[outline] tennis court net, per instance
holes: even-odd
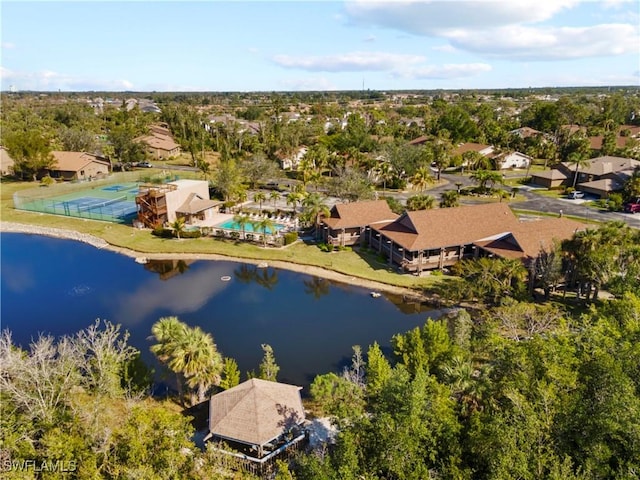
[[[113,199],[107,200],[103,202],[88,204],[90,205],[82,205],[77,207],[78,212],[79,212],[97,209],[109,205],[125,201],[127,200],[127,195]]]

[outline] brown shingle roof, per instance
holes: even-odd
[[[425,143],[428,139],[428,137],[426,136],[420,136],[414,139],[409,142],[409,145],[421,145]]]
[[[532,177],[548,179],[553,180],[563,180],[568,178],[567,175],[557,169],[551,169],[551,170],[532,173]]]
[[[195,214],[201,212],[219,205],[225,202],[201,198],[201,197],[194,193],[191,193],[187,199],[180,207],[176,209],[176,213],[180,213]]]
[[[550,218],[540,220],[521,222],[507,235],[498,239],[476,242],[475,244],[501,257],[525,260],[536,258],[542,249],[549,251],[554,247],[554,243],[571,238],[575,232],[586,229],[588,225],[566,218]]]
[[[154,133],[154,134],[136,138],[136,141],[143,142],[150,146],[150,147],[170,152],[180,146],[171,138],[167,136]]]
[[[385,200],[375,200],[338,204],[332,208],[330,217],[325,218],[321,221],[333,229],[364,226],[382,222],[388,222],[395,219],[399,216],[392,212]]]
[[[633,170],[635,167],[640,166],[640,161],[628,158],[611,156],[603,156],[589,160],[589,166],[585,167],[580,167],[579,173],[597,176],[601,176],[609,173],[613,173],[628,170]],[[564,161],[561,165],[574,173],[576,169],[576,165]]]
[[[486,149],[491,148],[491,146],[483,144],[469,142],[467,143],[463,143],[454,148],[452,154],[455,155],[461,155],[469,151],[479,152]]]
[[[213,396],[210,401],[209,429],[211,434],[220,437],[233,440],[252,445],[263,445],[278,437],[290,427],[301,423],[306,419],[300,395],[301,387],[253,378],[237,386]]]
[[[98,159],[95,155],[89,153],[83,152],[57,151],[51,151],[52,154],[55,160],[55,170],[77,172],[81,170],[91,163],[95,162],[106,166],[110,166],[108,161]]]
[[[381,233],[397,244],[409,251],[415,251],[452,246],[466,245],[485,238],[509,232],[519,223],[507,204],[500,203],[479,205],[408,212],[393,222],[388,223],[382,226],[372,226],[373,230]]]

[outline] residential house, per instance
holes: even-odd
[[[523,127],[507,132],[511,135],[515,135],[521,138],[526,139],[526,138],[538,136],[543,134],[543,133],[535,129],[528,127]]]
[[[336,246],[349,246],[365,241],[363,234],[370,228],[380,223],[387,223],[396,219],[398,215],[392,212],[386,200],[374,200],[337,204],[332,207],[329,216],[321,219],[322,238],[325,243]]]
[[[174,222],[178,217],[183,217],[192,223],[197,220],[205,220],[212,217],[217,210],[220,202],[210,200],[208,182],[203,180],[193,180],[184,179],[164,184],[147,184],[139,186],[139,192],[136,197],[136,203],[138,207],[138,219],[145,227],[154,228],[169,222]]]
[[[513,169],[523,169],[528,168],[532,161],[532,158],[529,156],[520,152],[514,151],[516,152],[507,152],[493,156],[493,161],[496,166],[498,170]]]
[[[161,124],[163,123],[149,126],[149,134],[144,136],[138,137],[133,141],[136,141],[145,144],[147,152],[151,157],[157,160],[165,159],[178,156],[181,152],[181,147],[173,139],[167,124]]]
[[[635,168],[640,167],[640,161],[628,158],[611,156],[604,156],[596,158],[590,159],[588,166],[578,167],[574,164],[565,161],[556,167],[567,176],[567,185],[572,185],[576,172],[578,168],[576,184],[577,189],[605,198],[612,192],[621,189],[627,179],[631,177]]]
[[[275,153],[280,163],[282,169],[287,170],[297,170],[303,158],[306,154],[309,149],[305,146],[300,146],[292,152],[285,152],[279,151]]]
[[[390,266],[396,266],[406,272],[420,273],[425,270],[440,269],[454,264],[463,259],[495,254],[508,258],[518,258],[524,261],[535,257],[541,247],[550,248],[552,239],[562,240],[570,237],[575,230],[581,228],[581,224],[564,218],[549,219],[548,223],[532,222],[520,222],[506,204],[497,203],[407,212],[394,221],[371,226],[368,239],[369,245],[387,258]],[[509,253],[500,254],[500,248]]]
[[[39,173],[39,177],[47,174],[53,178],[58,178],[66,180],[89,180],[107,175],[110,173],[111,164],[108,160],[93,154],[85,152],[53,151],[51,153],[54,159],[52,167]]]
[[[3,176],[10,175],[14,173],[13,167],[15,163],[13,159],[8,152],[4,147],[0,146],[0,174]]]
[[[301,387],[253,378],[234,387],[212,396],[209,403],[209,432],[205,440],[216,442],[216,447],[219,452],[233,456],[244,461],[244,468],[253,473],[264,474],[268,463],[273,460],[281,453],[293,447],[306,438],[302,425],[306,421],[300,393]],[[236,451],[231,454],[230,449]]]
[[[541,186],[550,189],[559,187],[568,182],[568,176],[560,170],[554,168],[554,169],[539,172],[535,172],[531,174],[531,181],[533,184]]]
[[[488,157],[492,155],[494,151],[494,147],[489,145],[471,142],[467,142],[459,144],[454,148],[452,152],[452,156],[461,156],[467,152],[474,151],[479,153],[484,156]]]

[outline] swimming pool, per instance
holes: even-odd
[[[229,220],[215,226],[218,228],[230,230],[243,231],[240,225],[232,220]],[[247,223],[244,227],[245,233],[250,233],[254,232],[258,233],[262,233],[262,230],[259,228],[256,229],[252,223]],[[279,231],[285,227],[285,225],[276,223],[274,225],[275,232]],[[269,227],[266,231],[267,234],[271,234],[273,233]]]

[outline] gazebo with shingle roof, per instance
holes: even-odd
[[[280,450],[303,437],[300,426],[306,420],[300,393],[301,387],[253,378],[212,397],[209,406],[209,433],[206,439],[215,439],[227,442],[247,453],[242,457],[259,462],[265,456]]]

